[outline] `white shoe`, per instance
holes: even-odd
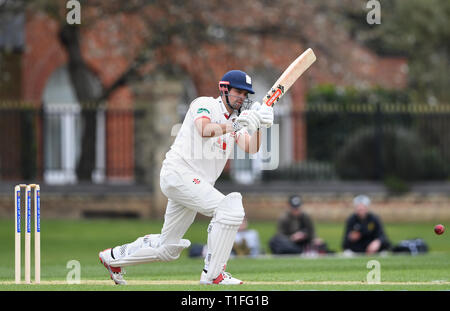
[[[212,281],[208,281],[207,278],[207,274],[204,269],[201,274],[200,283],[200,284],[205,285],[209,284],[226,285],[236,285],[243,284],[243,281],[240,280],[231,276],[231,274],[224,271],[215,279]]]
[[[99,257],[100,261],[105,267],[108,271],[112,280],[118,285],[126,285],[126,281],[124,280],[123,276],[125,273],[125,269],[121,267],[111,267],[109,264],[112,259],[113,259],[112,254],[112,249],[110,248],[99,253]]]
[[[354,257],[355,255],[355,254],[352,250],[348,249],[347,249],[343,251],[343,256],[346,257]]]

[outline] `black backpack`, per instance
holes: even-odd
[[[399,242],[396,246],[393,247],[392,251],[395,253],[408,253],[412,255],[422,254],[427,253],[429,249],[428,246],[424,240],[419,238],[414,239],[404,240],[403,240]]]

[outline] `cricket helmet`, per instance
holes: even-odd
[[[219,88],[221,92],[225,92],[229,90],[229,87],[248,91],[251,94],[256,94],[252,88],[252,81],[249,75],[242,71],[238,70],[231,70],[224,75],[219,83]],[[226,86],[226,90],[224,89]]]

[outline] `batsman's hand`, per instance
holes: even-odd
[[[261,126],[260,118],[257,111],[255,110],[244,110],[239,116],[236,120],[236,123],[240,124],[241,126],[246,127],[250,134],[251,134],[260,128]]]
[[[262,105],[258,111],[257,111],[259,115],[261,126],[263,126],[267,128],[269,128],[273,125],[274,119],[274,114],[273,107],[265,105]]]
[[[254,102],[250,109],[251,110],[257,111],[257,115],[260,122],[261,126],[268,128],[269,128],[273,125],[274,119],[274,114],[273,107],[265,105],[262,105],[262,104],[258,102]]]

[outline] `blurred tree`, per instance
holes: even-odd
[[[345,25],[355,39],[381,54],[397,54],[407,56],[409,61],[409,88],[416,101],[425,102],[429,104],[450,104],[450,74],[450,16],[450,1],[430,0],[398,0],[382,1],[381,25],[369,25],[365,18],[367,11],[364,0],[348,0],[346,4],[355,4],[353,5],[336,7],[338,13],[346,17]]]
[[[264,43],[284,40],[297,43],[301,47],[311,47],[323,60],[314,67],[319,71],[328,72],[334,68],[341,68],[335,78],[344,80],[351,76],[351,70],[345,69],[356,65],[348,58],[351,44],[347,30],[342,25],[353,25],[350,14],[359,14],[365,11],[364,0],[326,0],[309,1],[287,0],[272,1],[200,0],[79,0],[82,10],[81,25],[68,25],[65,18],[66,11],[66,1],[56,0],[23,1],[24,8],[33,12],[43,11],[59,23],[60,40],[67,53],[69,60],[69,73],[79,101],[92,103],[94,107],[109,98],[119,88],[150,75],[156,67],[173,64],[176,60],[172,59],[173,54],[170,50],[182,50],[194,56],[202,56],[205,46],[218,45],[223,51],[224,61],[241,60],[251,66],[268,63],[266,52],[283,55],[287,52],[275,45]],[[125,15],[129,16],[143,24],[137,35],[134,28],[123,25],[119,31],[130,37],[138,36],[140,41],[138,48],[131,48],[125,40],[119,42],[129,63],[114,80],[103,86],[101,94],[95,94],[89,84],[88,67],[83,59],[80,46],[86,30],[106,21],[110,21]],[[84,123],[81,158],[77,169],[80,179],[90,179],[95,157],[95,117]],[[211,79],[216,79],[213,68],[205,67],[203,75]],[[382,12],[382,26],[384,22],[384,11]],[[351,12],[357,6],[356,13]]]
[[[275,2],[262,0],[256,1],[211,0],[207,1],[197,0],[132,0],[128,1],[110,0],[79,0],[82,10],[81,25],[68,25],[66,21],[66,1],[54,0],[22,1],[23,8],[32,11],[43,11],[59,23],[59,34],[60,42],[67,52],[69,73],[77,96],[80,103],[91,102],[90,109],[108,99],[117,89],[134,81],[142,79],[157,66],[171,63],[170,53],[165,53],[171,48],[185,50],[194,55],[200,55],[203,46],[218,44],[229,58],[247,59],[252,64],[265,62],[264,51],[254,49],[255,42],[259,42],[268,37],[285,38],[313,48],[319,53],[326,54],[331,62],[341,63],[345,58],[345,54],[331,53],[329,48],[330,44],[337,44],[341,37],[326,34],[314,35],[317,25],[326,30],[327,20],[320,7],[309,1],[284,0]],[[132,16],[143,23],[144,27],[139,35],[142,42],[138,50],[128,50],[128,66],[111,84],[104,85],[100,95],[95,95],[88,79],[88,67],[83,59],[80,47],[84,30],[106,20],[110,20],[125,15]],[[80,180],[89,180],[95,164],[95,118],[87,118],[83,128],[81,157],[77,167],[77,173]],[[206,68],[205,74],[215,79],[212,68]],[[135,35],[136,29],[126,28],[120,30]],[[88,114],[87,110],[83,108],[83,113]],[[124,47],[126,51],[126,42],[123,42]]]

